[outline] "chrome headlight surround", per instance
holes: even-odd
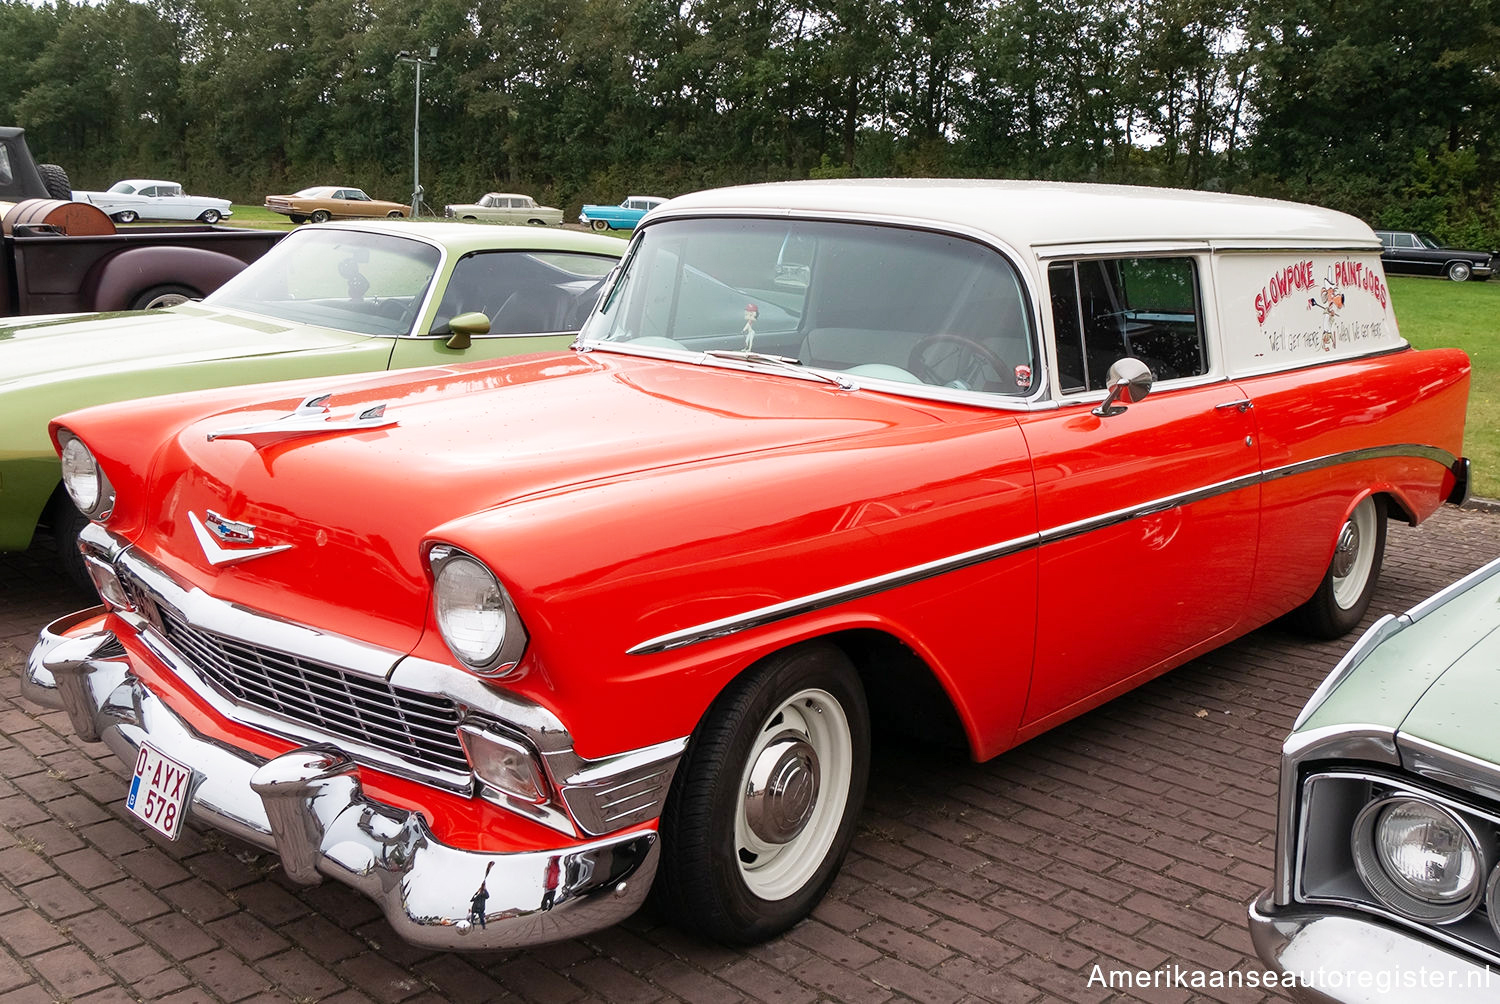
[[[493,572],[478,559],[451,545],[437,544],[429,549],[427,557],[433,581],[433,603],[434,615],[445,643],[462,665],[478,674],[489,677],[502,677],[516,668],[526,648],[528,637],[510,596]]]
[[[116,500],[115,489],[103,472],[92,452],[82,440],[65,428],[58,431],[63,485],[70,499],[82,514],[91,520],[102,523],[112,515]]]
[[[1355,868],[1366,889],[1380,902],[1400,916],[1419,922],[1440,925],[1456,922],[1471,913],[1484,894],[1490,863],[1481,843],[1471,825],[1457,813],[1433,801],[1404,793],[1396,793],[1370,802],[1359,813],[1352,828],[1351,845]],[[1426,814],[1429,818],[1427,826],[1446,830],[1445,838],[1457,858],[1468,858],[1466,867],[1460,859],[1460,871],[1467,870],[1467,876],[1460,875],[1449,891],[1434,890],[1427,896],[1414,886],[1410,878],[1393,869],[1383,848],[1382,838],[1393,835],[1386,827],[1394,826],[1395,815],[1403,810],[1410,814]]]

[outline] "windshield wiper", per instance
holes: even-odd
[[[709,357],[763,364],[792,370],[832,384],[842,390],[854,390],[857,386],[849,379],[805,368],[797,358],[742,349],[738,350],[717,349],[715,350],[704,350],[703,354]]]

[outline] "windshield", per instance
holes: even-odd
[[[439,263],[439,249],[425,243],[391,235],[329,229],[295,231],[205,300],[206,304],[243,310],[288,321],[318,325],[359,334],[392,335],[409,333]]]
[[[1424,232],[1416,234],[1419,243],[1429,249],[1436,250],[1440,250],[1444,248],[1433,235]]]
[[[654,350],[690,352],[749,352],[783,357],[806,367],[863,378],[1023,397],[1030,393],[1036,361],[1026,296],[1013,267],[995,250],[956,236],[862,224],[754,219],[666,221],[644,229],[621,274],[583,330],[582,338],[600,348],[621,343]]]

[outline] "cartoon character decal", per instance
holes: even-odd
[[[1316,296],[1308,299],[1308,308],[1321,311],[1323,316],[1321,347],[1324,352],[1332,352],[1336,345],[1334,325],[1339,313],[1345,305],[1345,294],[1335,280],[1333,267],[1329,266],[1327,273]]]

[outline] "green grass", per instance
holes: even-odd
[[[1454,347],[1462,349],[1470,356],[1472,370],[1464,450],[1473,465],[1473,494],[1488,498],[1500,498],[1500,280],[1458,284],[1445,279],[1396,276],[1388,278],[1391,297],[1402,336],[1417,348]]]

